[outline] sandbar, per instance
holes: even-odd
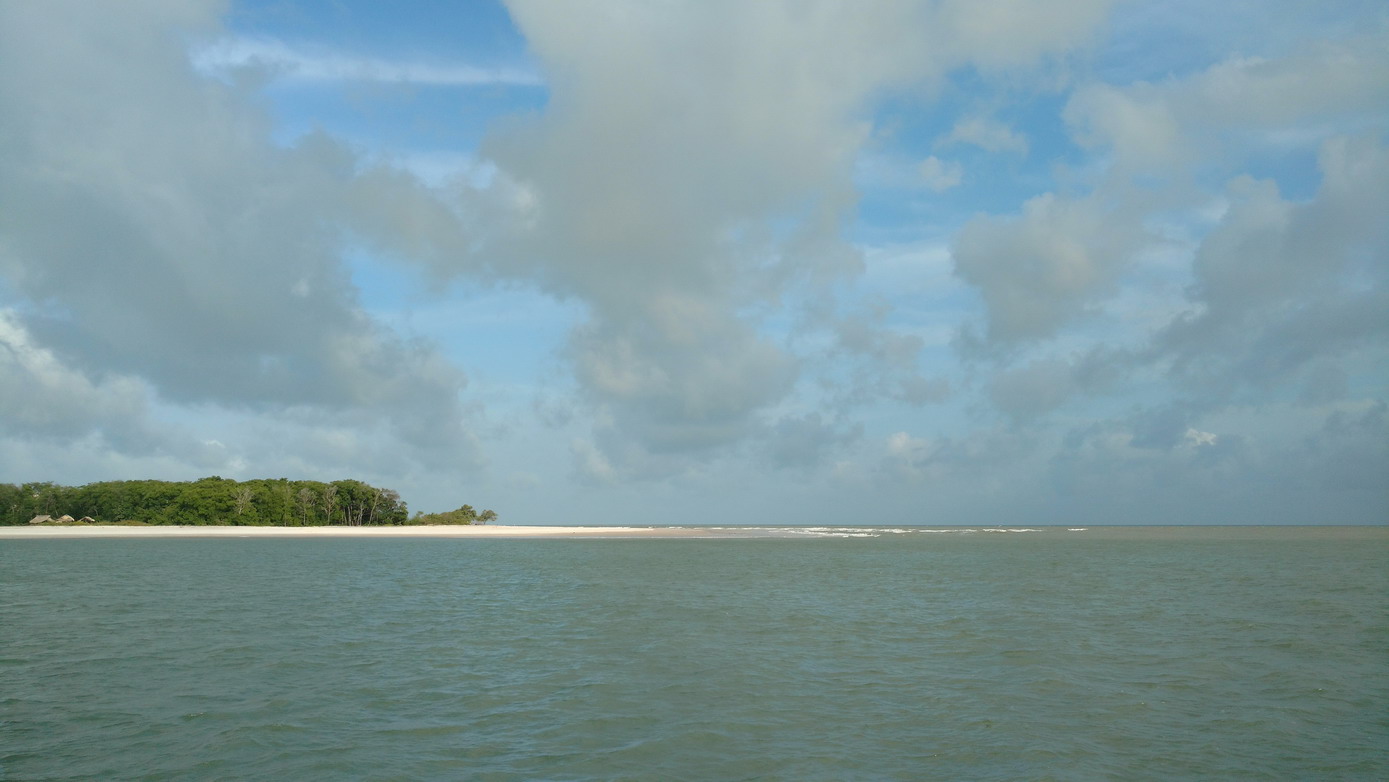
[[[35,525],[31,526],[0,526],[0,539],[131,538],[369,537],[400,538],[686,538],[746,537],[746,530],[675,527],[564,526],[523,525],[430,525],[408,526],[320,526],[298,527],[258,526],[188,526],[166,525],[131,526],[113,525],[83,525],[61,526]]]

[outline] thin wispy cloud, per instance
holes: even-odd
[[[337,52],[319,47],[299,47],[271,38],[224,37],[191,52],[191,60],[195,68],[205,75],[222,77],[241,69],[258,69],[271,73],[279,80],[304,83],[355,82],[387,83],[458,87],[503,86],[539,87],[544,82],[534,71],[513,67],[492,67],[467,64],[384,59]]]
[[[941,140],[940,145],[945,146],[953,144],[969,144],[991,152],[1008,152],[1025,156],[1030,148],[1026,137],[998,121],[987,117],[974,116],[959,121],[948,135]]]

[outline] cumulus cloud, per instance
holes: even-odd
[[[140,378],[162,401],[267,410],[295,406],[313,409],[370,412],[391,422],[398,437],[455,457],[472,459],[457,397],[465,378],[429,348],[396,335],[364,313],[340,256],[346,239],[340,226],[351,213],[342,194],[366,186],[357,176],[355,156],[324,135],[311,136],[289,149],[272,144],[268,119],[239,88],[199,77],[188,64],[181,34],[216,30],[216,4],[142,2],[113,6],[53,2],[0,7],[0,122],[7,130],[0,165],[0,274],[28,305],[10,316],[35,345],[91,376]]]
[[[1193,267],[1197,279],[1191,294],[1199,308],[1178,318],[1158,336],[1155,347],[1160,355],[1172,357],[1174,370],[1188,382],[1198,383],[1207,391],[1229,390],[1246,383],[1258,388],[1274,387],[1348,352],[1381,344],[1389,328],[1383,313],[1389,309],[1389,230],[1378,204],[1389,203],[1389,149],[1370,137],[1336,137],[1323,144],[1320,159],[1323,181],[1315,197],[1303,203],[1284,200],[1273,183],[1242,176],[1232,181],[1227,190],[1231,205],[1222,220],[1201,242]]]
[[[891,46],[919,24],[912,6],[886,5],[863,14],[828,5],[804,12],[783,4],[705,4],[665,7],[618,3],[591,10],[525,2],[512,4],[513,15],[552,77],[553,100],[548,114],[493,136],[483,147],[500,169],[537,195],[536,224],[511,247],[557,294],[578,296],[591,304],[592,317],[572,338],[569,352],[583,387],[595,405],[609,410],[619,429],[653,451],[705,449],[737,441],[757,425],[753,414],[785,396],[795,378],[796,358],[760,334],[756,321],[743,314],[752,305],[748,295],[774,296],[817,259],[845,259],[832,238],[852,201],[852,166],[868,131],[858,114],[875,91],[912,75],[920,57],[913,48]],[[777,219],[794,224],[785,246],[798,246],[787,267],[768,271],[763,258],[748,257],[729,238]]]
[[[967,222],[955,238],[953,252],[957,276],[978,288],[987,306],[987,338],[993,341],[1009,343],[1050,337],[1113,289],[1115,281],[1129,255],[1139,246],[1142,230],[1131,211],[1098,197],[1064,198],[1048,193],[1026,201],[1019,216],[979,216]]]
[[[942,401],[950,394],[950,384],[942,377],[927,377],[921,370],[919,357],[925,346],[922,336],[889,328],[882,322],[888,311],[884,306],[863,313],[846,315],[832,321],[833,343],[828,352],[829,363],[836,369],[818,381],[829,391],[833,405],[843,412],[869,400],[890,399],[916,407]]]
[[[229,35],[218,19],[226,4],[138,0],[115,6],[57,0],[0,6],[0,464],[43,479],[60,460],[84,477],[258,473],[363,478],[403,488],[455,482],[480,462],[465,374],[435,347],[383,322],[423,324],[441,335],[449,301],[390,314],[363,305],[360,279],[421,273],[431,288],[516,287],[559,302],[546,341],[560,360],[534,416],[514,402],[488,449],[539,475],[567,460],[595,504],[631,478],[659,479],[665,492],[741,484],[758,465],[778,467],[754,482],[797,490],[808,508],[844,488],[874,493],[863,506],[923,522],[1293,520],[1380,520],[1389,452],[1381,366],[1389,365],[1389,226],[1382,214],[1389,199],[1389,34],[1381,14],[1299,10],[1297,19],[1337,17],[1332,32],[1261,28],[1234,41],[1229,10],[1121,8],[1119,26],[1101,25],[1109,5],[1098,0],[1053,6],[1018,0],[696,2],[511,3],[512,17],[540,70],[492,67],[465,60],[390,61],[318,44]],[[545,106],[461,133],[479,146],[358,150],[322,130],[279,145],[269,106],[301,113],[312,90],[258,88],[324,84],[545,87]],[[531,376],[497,378],[482,364],[475,384],[488,399],[532,399]],[[950,247],[926,263],[873,241]],[[1099,30],[1119,37],[1095,57],[1071,57]],[[429,89],[433,109],[478,94]],[[536,449],[535,434],[562,438],[559,449]],[[519,482],[510,500],[541,505]],[[370,259],[355,281],[345,259]]]
[[[945,32],[940,41],[942,48],[985,69],[1006,68],[1030,63],[1042,57],[1059,53],[1085,43],[1109,10],[1110,0],[1080,0],[1050,7],[1014,0],[945,0],[940,4],[937,22]]]
[[[138,379],[126,376],[112,376],[95,381],[64,363],[50,351],[36,344],[13,312],[0,311],[0,433],[37,440],[48,438],[79,438],[93,431],[102,432],[134,451],[148,451],[157,448],[161,439],[148,420],[147,390]]]
[[[1153,408],[1134,421],[1133,444],[1167,448],[1180,441],[1196,419],[1235,402],[1262,404],[1291,386],[1309,401],[1335,399],[1351,392],[1349,368],[1382,356],[1389,296],[1389,231],[1377,205],[1389,200],[1386,151],[1380,134],[1389,122],[1385,99],[1389,79],[1385,27],[1338,40],[1305,45],[1277,59],[1232,58],[1167,82],[1080,86],[1070,99],[1064,114],[1078,143],[1109,154],[1090,193],[1079,195],[1044,194],[1027,202],[1018,216],[976,216],[956,235],[953,250],[957,275],[978,289],[986,307],[986,346],[1026,346],[1080,333],[1085,316],[1106,314],[1118,293],[1151,284],[1156,272],[1136,268],[1139,257],[1189,253],[1189,285],[1167,305],[1176,311],[1142,334],[1130,319],[1123,349],[1111,343],[1122,335],[1105,333],[1084,364],[1093,377],[1163,372],[1179,402]],[[1034,357],[1029,365],[1001,368],[989,384],[994,405],[1015,421],[1030,421],[1078,396],[1107,388],[1073,374],[1082,367]],[[1239,172],[1287,145],[1316,148],[1321,183],[1312,198],[1288,199],[1275,181]],[[1213,171],[1229,176],[1214,213],[1202,179]],[[1154,226],[1185,211],[1189,236],[1164,235]],[[967,332],[961,345],[978,345]]]
[[[1063,14],[1038,14],[1029,3],[879,3],[871,7],[833,2],[704,3],[664,6],[619,2],[583,8],[518,0],[508,7],[545,73],[551,98],[544,112],[501,123],[483,142],[477,156],[490,173],[487,178],[430,189],[410,181],[348,191],[355,222],[380,247],[439,274],[477,275],[535,285],[557,298],[583,302],[589,318],[572,332],[566,354],[596,422],[593,441],[616,469],[680,463],[673,455],[710,453],[766,431],[766,412],[795,389],[806,358],[766,332],[765,319],[799,296],[822,301],[831,286],[859,273],[863,260],[842,237],[858,198],[852,175],[873,129],[868,119],[875,101],[892,91],[935,81],[952,68],[976,63],[1002,69],[1065,50],[1084,38],[1103,16],[1106,3],[1086,3]],[[884,389],[918,403],[941,395],[940,384],[907,370]],[[957,167],[943,163],[930,184],[941,188],[960,175]],[[404,174],[377,170],[365,178],[402,179]],[[957,45],[962,36],[982,36],[968,48]]]
[[[534,199],[526,221],[513,220],[511,237],[488,246],[509,259],[500,273],[538,280],[555,295],[580,298],[590,305],[591,320],[574,333],[569,353],[587,396],[621,430],[650,451],[721,448],[765,427],[760,414],[793,389],[801,357],[765,337],[755,313],[784,305],[786,297],[858,273],[862,259],[839,238],[856,202],[852,171],[872,129],[866,119],[873,101],[894,89],[933,81],[965,63],[1005,68],[1074,46],[1104,16],[1105,2],[1078,4],[1063,14],[1040,13],[1028,3],[876,3],[705,3],[657,7],[639,3],[610,3],[597,8],[516,0],[509,8],[548,76],[553,97],[545,115],[516,121],[488,138],[481,152]],[[942,188],[960,176],[957,168],[943,163],[927,179]]]
[[[1189,166],[1204,158],[1226,152],[1237,161],[1244,147],[1286,147],[1289,141],[1314,144],[1326,135],[1328,124],[1383,124],[1389,104],[1389,26],[1333,41],[1318,41],[1279,59],[1232,57],[1187,78],[1127,85],[1089,84],[1075,91],[1063,113],[1081,144],[1111,150],[1116,167],[1126,173],[1171,173],[1172,166]]]
[[[796,369],[791,358],[738,320],[707,311],[705,302],[679,297],[668,297],[651,303],[655,311],[636,313],[631,319],[590,322],[576,332],[570,344],[579,381],[599,404],[610,404],[617,427],[655,452],[699,450],[739,439],[748,429],[752,412],[787,393]]]
[[[990,340],[1004,345],[1079,336],[1078,316],[1104,306],[1115,292],[1153,279],[1134,272],[1133,258],[1157,250],[1159,214],[1189,209],[1191,238],[1165,238],[1177,255],[1187,252],[1189,282],[1175,301],[1178,311],[1147,333],[1127,334],[1133,349],[1116,347],[1117,334],[1085,334],[1098,347],[1079,361],[1063,361],[1035,349],[1010,355],[989,379],[992,402],[1015,422],[1032,423],[1079,395],[1106,390],[1117,373],[1129,387],[1146,377],[1157,401],[1111,419],[1080,425],[1049,448],[1053,498],[1039,503],[1059,508],[1083,499],[1097,503],[1075,512],[1110,514],[1116,520],[1218,522],[1237,517],[1269,522],[1372,522],[1383,505],[1384,484],[1355,465],[1384,463],[1389,447],[1352,432],[1351,420],[1371,433],[1383,427],[1383,408],[1367,368],[1384,362],[1389,310],[1389,233],[1379,204],[1389,203],[1389,150],[1384,143],[1386,74],[1382,30],[1335,44],[1316,44],[1277,60],[1230,60],[1165,84],[1090,85],[1077,90],[1066,111],[1078,141],[1112,153],[1090,195],[1033,199],[1018,218],[976,217],[955,239],[957,274],[978,287],[987,307]],[[1289,198],[1275,180],[1241,173],[1269,149],[1315,148],[1320,182],[1311,197]],[[1201,178],[1215,171],[1226,175],[1218,210],[1210,211]],[[1100,204],[1115,212],[1102,226]],[[1006,365],[1016,355],[1029,356],[1026,364]],[[1325,81],[1326,95],[1311,87]]]

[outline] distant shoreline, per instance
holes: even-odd
[[[496,525],[318,526],[292,527],[274,526],[150,525],[35,525],[31,526],[0,526],[0,540],[178,538],[357,538],[633,539],[874,538],[942,534],[949,536],[980,534],[986,537],[1032,537],[1025,533],[1060,534],[1080,540],[1118,539],[1129,540],[1163,540],[1186,539],[1255,541],[1339,539],[1358,539],[1376,543],[1389,543],[1389,525],[1359,526],[1317,525],[1220,526],[1202,525],[1162,526],[1119,525],[1076,528],[1049,526],[986,527],[982,526],[933,527],[906,527],[882,525],[808,526],[580,526]]]
[[[729,537],[727,530],[718,531],[693,528],[664,528],[597,526],[448,525],[388,526],[316,526],[296,527],[262,526],[97,525],[65,526],[34,525],[30,526],[0,526],[0,539],[129,538],[188,538],[265,537],[269,538],[320,537],[370,537],[527,538],[560,538],[583,537],[614,538],[641,537],[681,538],[700,537]]]

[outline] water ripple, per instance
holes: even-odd
[[[690,779],[1373,779],[1389,777],[1383,748],[1389,745],[1389,558],[1383,541],[1262,539],[1229,535],[998,534],[829,526],[774,539],[609,541],[397,540],[27,541],[0,545],[0,662],[0,779],[267,779],[334,778],[526,780]]]

